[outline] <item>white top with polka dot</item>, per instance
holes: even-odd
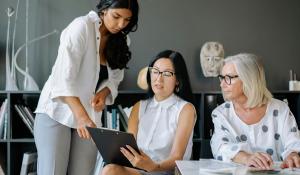
[[[216,108],[212,113],[212,118],[214,125],[214,133],[211,140],[211,146],[213,154],[216,159],[222,160],[230,163],[232,159],[239,151],[244,151],[249,153],[260,152],[264,152],[270,154],[274,161],[280,161],[294,151],[300,152],[300,133],[295,119],[287,104],[277,99],[273,99],[268,103],[265,115],[258,123],[250,125],[243,122],[237,115],[234,110],[232,102],[226,102]]]

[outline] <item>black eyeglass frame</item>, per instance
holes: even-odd
[[[227,85],[231,85],[232,81],[231,80],[235,78],[238,78],[240,76],[236,75],[232,75],[234,76],[228,75],[224,75],[226,76],[220,75],[218,75],[218,77],[221,83],[223,79]]]
[[[152,75],[159,77],[157,76],[162,75],[164,77],[171,77],[175,75],[177,73],[170,71],[158,71],[160,70],[154,67],[148,67],[148,69],[151,77],[151,75],[154,76]],[[152,71],[153,70],[157,71],[158,75],[153,74]],[[170,75],[167,74],[170,73]]]

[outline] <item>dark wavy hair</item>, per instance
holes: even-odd
[[[100,1],[97,6],[99,16],[102,14],[104,10],[109,9],[125,8],[130,10],[132,14],[132,16],[127,26],[121,31],[115,34],[111,34],[108,38],[106,45],[104,49],[104,54],[110,67],[113,69],[119,69],[128,68],[127,64],[131,58],[131,53],[128,46],[126,41],[128,33],[137,31],[138,25],[138,20],[139,6],[137,0],[100,0]]]
[[[178,82],[178,86],[179,90],[177,92],[175,89],[174,93],[181,98],[189,102],[194,104],[194,100],[192,92],[191,86],[187,69],[186,64],[182,55],[178,52],[171,50],[164,50],[156,55],[156,57],[150,62],[149,67],[153,67],[154,63],[158,60],[164,58],[170,59],[174,67],[175,71],[176,79]],[[150,97],[154,97],[154,93],[151,87],[151,82],[149,69],[147,72],[147,83],[149,88],[148,89],[148,96]]]

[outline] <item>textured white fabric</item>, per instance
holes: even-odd
[[[178,124],[179,115],[182,109],[187,102],[183,100],[174,94],[166,99],[160,102],[156,101],[154,97],[150,99],[140,102],[139,115],[139,121],[137,137],[137,143],[140,149],[141,149],[153,160],[157,162],[164,160],[169,157],[172,148]],[[191,134],[186,150],[185,154],[183,159],[188,160],[191,158],[192,144],[192,138],[193,134]]]
[[[241,120],[240,119],[235,112],[232,102],[226,102],[216,108],[212,113],[212,117],[215,130],[211,142],[211,146],[214,157],[217,159],[229,162],[240,151],[244,151],[249,153],[260,152],[269,153],[274,161],[279,161],[287,156],[293,151],[300,152],[300,136],[296,122],[294,117],[287,104],[277,99],[273,99],[268,103],[265,115],[257,124],[248,125]]]
[[[93,96],[99,76],[100,66],[100,60],[99,49],[101,36],[100,35],[99,28],[101,24],[101,21],[96,12],[92,11],[85,16],[79,17],[72,21],[63,31],[60,38],[60,44],[56,61],[52,69],[52,72],[44,86],[43,90],[42,90],[36,113],[45,113],[58,122],[69,127],[76,128],[77,125],[74,117],[69,107],[61,101],[60,101],[58,97],[63,96],[74,96],[79,97],[81,102],[87,111],[92,120],[95,122],[98,127],[101,126],[101,112],[96,114],[89,103]],[[110,88],[111,93],[106,100],[106,104],[112,104],[118,92],[117,90],[119,83],[123,80],[124,70],[117,69],[112,70],[107,63],[108,75],[108,79],[103,81],[98,91],[106,87]]]

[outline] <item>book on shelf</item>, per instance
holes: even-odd
[[[5,156],[7,153],[7,151],[4,151],[3,145],[1,146],[0,147],[0,175],[5,175],[5,174],[7,170],[7,156]]]
[[[6,98],[5,101],[2,103],[0,113],[0,137],[1,139],[5,139],[7,136],[6,137],[7,133],[7,123],[8,117],[7,119],[8,115],[8,103]]]
[[[118,104],[117,109],[118,111],[120,115],[119,114],[119,119],[120,123],[126,132],[128,128],[128,116],[120,104],[119,106]]]
[[[119,116],[116,109],[112,109],[112,117],[111,120],[112,118],[111,126],[112,124],[112,129],[120,130],[119,125]]]
[[[105,123],[106,128],[111,129],[119,130],[118,117],[118,115],[116,109],[112,109],[112,111],[111,112],[107,111],[106,116],[106,125]]]
[[[7,139],[7,135],[8,125],[8,114],[6,113],[4,117],[4,124],[3,133],[3,137],[2,137],[4,140]]]
[[[5,175],[4,170],[1,165],[0,163],[0,175]]]
[[[125,131],[127,131],[128,125],[128,117],[131,111],[132,107],[130,108],[122,108],[122,106],[121,105],[117,105],[116,107],[111,109],[111,112],[106,109],[103,111],[103,127],[105,127],[109,129],[119,130],[121,129]]]
[[[34,122],[33,117],[29,116],[31,115],[27,113],[25,107],[21,105],[15,104],[14,106],[17,112],[21,118],[32,134],[34,134],[33,130],[34,124]],[[30,119],[31,118],[33,119]]]
[[[26,106],[20,106],[24,108],[22,109],[24,109],[26,114],[27,114],[27,116],[34,125],[34,114],[30,108]]]
[[[20,175],[36,175],[37,173],[36,174],[37,166],[37,153],[35,152],[25,152],[23,155],[22,165],[21,166]]]
[[[107,127],[107,107],[105,107],[102,113],[101,122],[102,120],[102,127]]]

